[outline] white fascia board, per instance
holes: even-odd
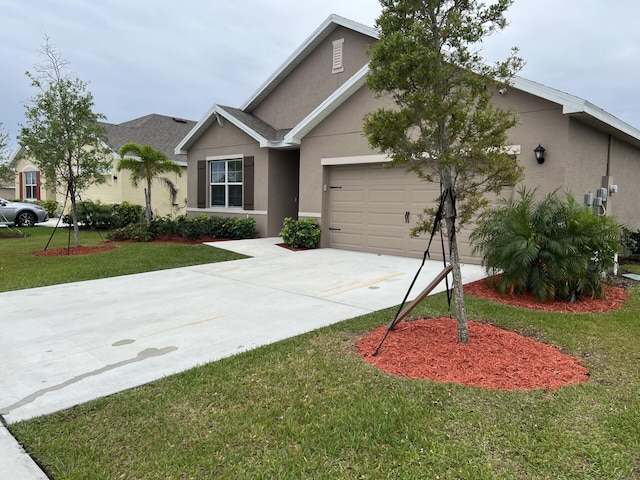
[[[302,138],[314,128],[331,113],[336,109],[365,84],[367,75],[369,68],[368,64],[363,67],[338,89],[317,107],[285,136],[284,143],[289,144],[300,144]]]
[[[640,130],[630,125],[591,103],[583,99],[521,77],[515,77],[510,84],[515,88],[558,104],[562,105],[564,115],[585,114],[635,139],[640,141]]]
[[[217,121],[218,116],[222,117],[227,121],[234,125],[257,141],[258,141],[261,147],[272,146],[270,142],[262,136],[250,128],[218,105],[214,104],[207,113],[193,128],[174,150],[174,154],[187,154],[187,149],[190,145],[192,139],[196,139],[210,126]]]
[[[242,122],[222,108],[217,108],[214,113],[214,119],[216,114],[222,117],[227,121],[234,125],[241,130],[251,137],[258,141],[261,147],[267,147],[272,145],[272,143]]]
[[[334,14],[332,13],[280,66],[249,98],[240,108],[243,111],[255,107],[254,103],[261,98],[264,92],[270,89],[284,79],[310,52],[316,48],[319,43],[323,41],[336,26],[342,26],[377,39],[379,34],[375,29],[359,23]]]
[[[205,130],[212,124],[215,119],[215,115],[218,104],[214,104],[208,111],[189,132],[176,147],[173,152],[177,155],[182,154],[187,154],[187,150],[193,140],[197,139],[201,134]]]

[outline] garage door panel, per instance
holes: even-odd
[[[437,208],[436,201],[439,194],[439,185],[425,182],[412,173],[408,173],[402,168],[386,168],[376,165],[331,166],[329,172],[330,183],[334,188],[329,191],[328,212],[329,227],[340,231],[330,231],[329,242],[330,247],[407,256],[422,257],[428,243],[428,237],[411,238],[410,234],[411,229],[419,220],[419,216],[426,208]],[[458,234],[458,244],[462,262],[478,263],[479,259],[472,259],[468,237],[471,229],[465,229]],[[432,259],[442,259],[442,250],[439,233],[433,240],[430,251]],[[448,257],[448,244],[444,245]]]

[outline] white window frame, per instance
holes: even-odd
[[[211,208],[243,208],[244,184],[244,166],[242,157],[225,158],[211,157],[208,158],[209,182],[209,204]],[[241,181],[229,181],[229,162],[240,162],[241,170]],[[213,164],[219,164],[224,162],[224,181],[220,182],[213,182]],[[240,201],[239,205],[230,205],[229,199],[230,197],[230,186],[240,186],[241,190]],[[224,205],[213,203],[213,186],[224,186]]]
[[[24,198],[28,200],[37,200],[38,189],[37,178],[37,171],[23,171],[24,185]],[[33,195],[29,195],[30,189],[32,194]],[[31,179],[32,183],[29,181]]]

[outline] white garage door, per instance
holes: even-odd
[[[422,257],[428,243],[428,237],[412,238],[409,233],[419,220],[418,216],[426,207],[436,207],[435,201],[439,194],[439,184],[422,181],[413,173],[407,173],[404,168],[385,168],[381,165],[335,166],[329,167],[329,198],[328,213],[329,241],[330,247],[335,248],[405,256]],[[458,235],[458,245],[462,263],[479,263],[479,259],[472,257],[468,238],[470,233],[470,229],[463,229]],[[430,249],[431,259],[442,259],[440,236],[436,235]],[[445,250],[448,258],[448,246],[445,239]]]

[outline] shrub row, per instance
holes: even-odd
[[[77,212],[79,224],[84,228],[104,229],[121,228],[131,224],[139,223],[141,221],[144,208],[140,205],[133,204],[125,201],[119,204],[103,204],[99,201],[86,200],[77,203]],[[69,213],[63,216],[63,223],[72,224],[72,215]]]
[[[257,234],[255,219],[249,218],[222,217],[216,216],[201,215],[194,218],[183,216],[172,218],[168,216],[153,219],[149,228],[139,222],[115,230],[109,233],[106,237],[112,240],[152,241],[158,238],[180,237],[186,240],[195,241],[205,238],[230,239],[240,239],[255,238]]]

